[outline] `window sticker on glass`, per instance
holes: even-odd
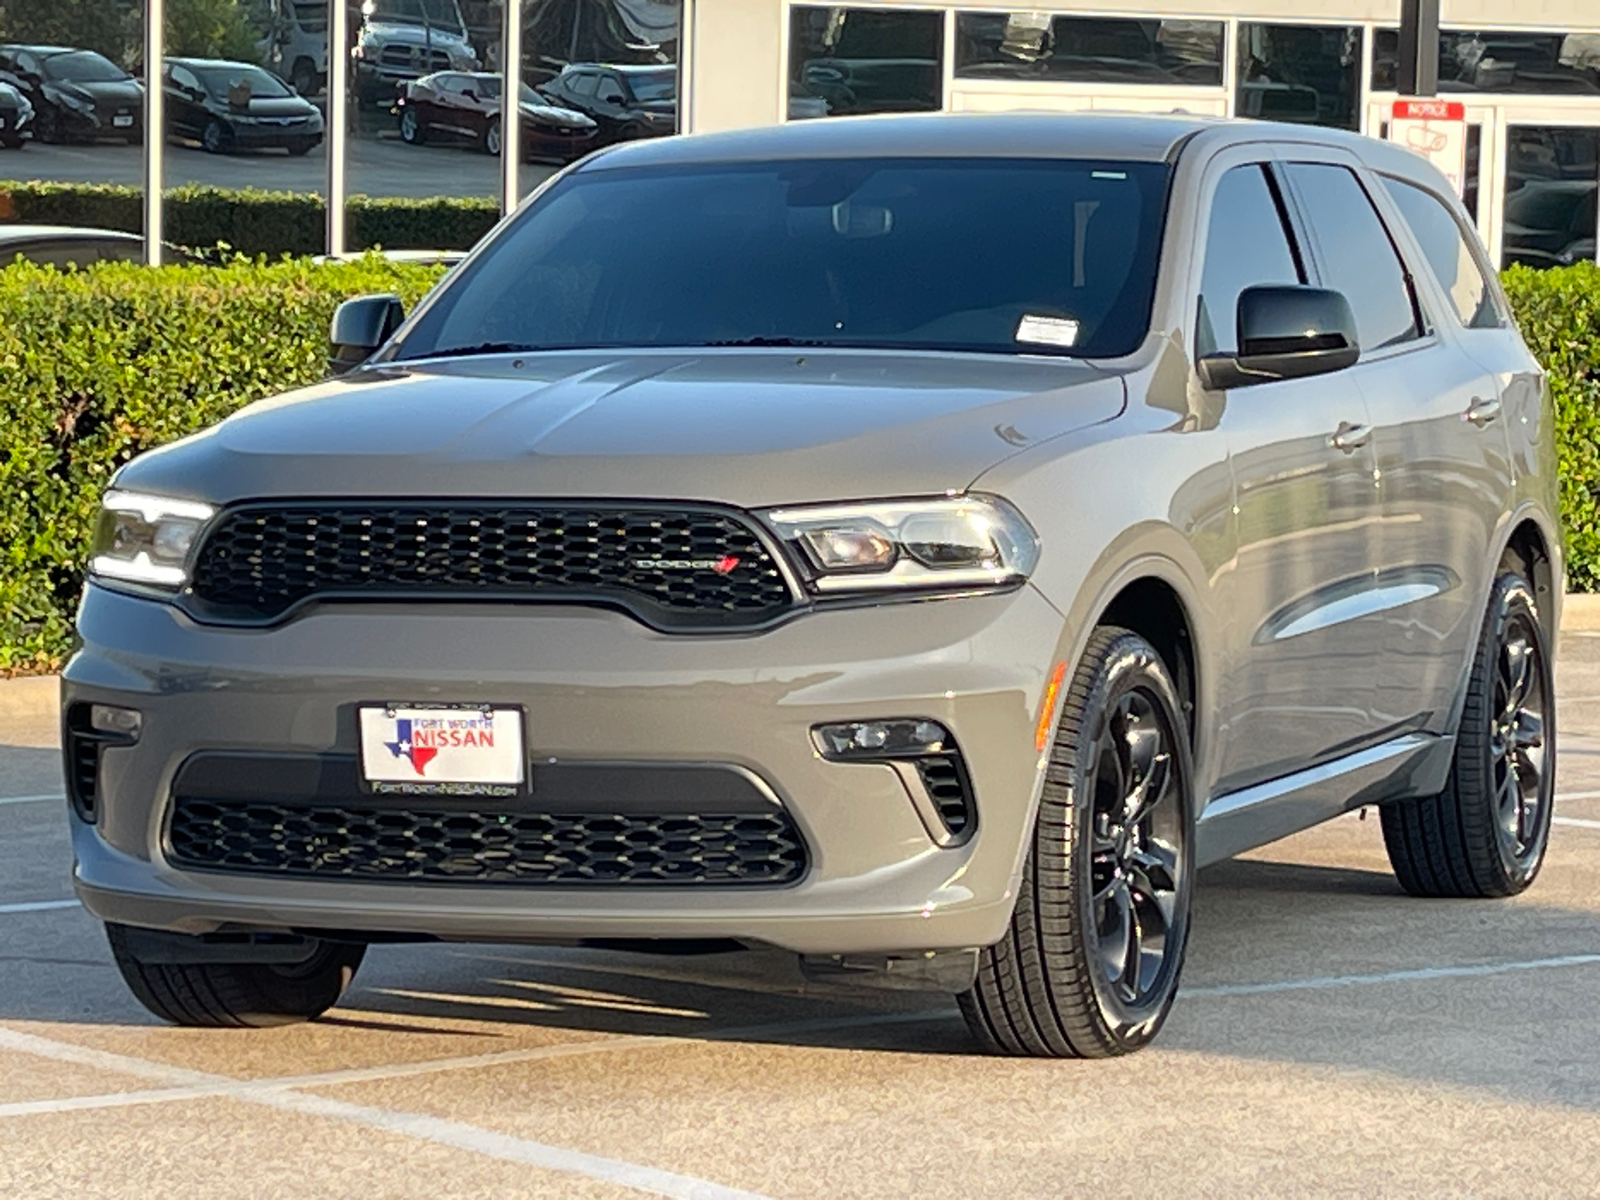
[[[1015,336],[1016,342],[1066,347],[1075,345],[1080,323],[1075,319],[1028,314],[1020,319]]]

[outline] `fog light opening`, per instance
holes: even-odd
[[[142,729],[142,714],[138,710],[117,706],[101,704],[91,704],[89,715],[89,726],[95,732],[130,741],[136,741]]]

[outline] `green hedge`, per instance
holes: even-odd
[[[438,269],[397,266],[371,256],[359,262],[318,266],[305,260],[236,262],[220,267],[104,265],[65,274],[20,263],[0,270],[0,514],[0,671],[47,669],[57,664],[70,644],[72,612],[81,586],[85,544],[99,494],[115,468],[143,450],[209,425],[247,402],[322,377],[327,321],[339,299],[366,292],[395,291],[411,304],[439,277]],[[1546,272],[1512,269],[1504,279],[1529,345],[1550,370],[1555,395],[1570,587],[1600,591],[1600,268],[1585,264]]]
[[[394,292],[413,304],[441,274],[437,268],[395,265],[372,256],[357,262],[317,265],[302,259],[272,263],[240,261],[220,267],[103,264],[82,273],[19,264],[0,269],[0,537],[0,671],[48,669],[58,663],[70,644],[71,626],[96,499],[115,468],[140,452],[208,426],[245,403],[322,377],[329,317],[339,300],[366,292]]]
[[[1556,429],[1560,471],[1560,505],[1567,559],[1568,589],[1581,592],[1600,591],[1600,268],[1590,261],[1569,267],[1542,271],[1518,265],[1508,269],[1502,277],[1526,342],[1549,372],[1557,416]]]
[[[245,255],[315,255],[325,247],[325,203],[316,194],[187,185],[165,192],[165,240],[186,247],[205,249],[221,244]],[[348,198],[347,235],[352,247],[470,249],[499,218],[498,200],[487,198],[376,198],[358,195]],[[0,182],[0,213],[9,195],[10,220],[31,223],[77,225],[142,232],[143,202],[140,188],[118,185],[33,182]]]

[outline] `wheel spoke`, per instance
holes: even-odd
[[[1532,656],[1531,648],[1524,639],[1506,642],[1501,655],[1501,681],[1505,688],[1505,696],[1502,717],[1508,720],[1518,712],[1526,700],[1531,678],[1530,663]]]
[[[1513,730],[1513,740],[1517,749],[1542,748],[1544,737],[1544,723],[1541,714],[1524,708],[1516,714]]]
[[[1118,875],[1106,890],[1100,916],[1096,923],[1102,966],[1108,980],[1114,983],[1120,982],[1126,974],[1132,947],[1132,904],[1126,880]]]
[[[1496,815],[1499,826],[1514,846],[1518,840],[1518,830],[1521,820],[1522,793],[1517,774],[1508,761],[1506,772],[1498,788],[1496,796]]]
[[[1161,753],[1153,756],[1147,769],[1137,785],[1129,794],[1126,801],[1126,823],[1131,826],[1142,821],[1165,795],[1170,778],[1170,754]]]

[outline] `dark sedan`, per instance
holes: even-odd
[[[8,44],[0,47],[0,81],[19,89],[35,111],[34,136],[42,142],[91,141],[109,137],[135,143],[142,139],[143,89],[128,73],[97,52],[68,47]]]
[[[472,144],[492,155],[501,153],[501,78],[495,73],[441,71],[407,83],[395,107],[401,138],[413,146],[429,141],[447,141]],[[570,163],[596,146],[597,122],[584,114],[553,105],[525,84],[521,85],[522,151],[524,157]]]
[[[245,149],[283,148],[293,155],[304,155],[324,139],[324,123],[321,111],[261,67],[229,60],[167,59],[163,74],[169,136],[196,140],[210,153],[223,154]]]
[[[608,144],[670,134],[676,131],[677,75],[674,65],[629,66],[585,63],[569,65],[540,89],[555,103],[590,116],[598,126],[597,144]]]
[[[23,145],[25,133],[32,122],[34,112],[30,103],[20,90],[6,83],[0,83],[0,146],[15,149]]]

